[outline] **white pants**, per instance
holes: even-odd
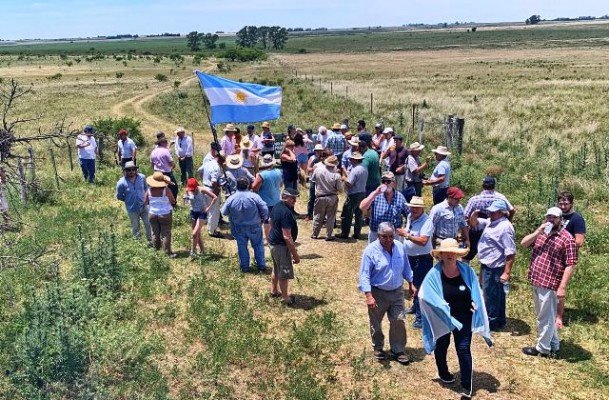
[[[558,299],[554,290],[542,288],[537,286],[533,286],[533,299],[537,317],[537,328],[538,336],[536,348],[540,353],[547,354],[551,352],[555,352],[559,350],[560,343],[555,323]]]
[[[220,198],[218,198],[212,205],[208,212],[208,233],[213,234],[217,229],[220,217]]]

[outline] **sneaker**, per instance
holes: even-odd
[[[416,329],[422,329],[422,321],[420,320],[415,320],[412,325],[413,328]]]
[[[168,257],[172,259],[173,259],[177,258],[178,254],[176,253],[172,253],[168,254]]]
[[[471,389],[463,388],[463,386],[460,393],[461,399],[462,400],[467,399],[471,399],[472,395],[472,393]]]
[[[309,237],[312,239],[318,239],[318,236],[312,235]]]
[[[193,260],[197,258],[197,256],[196,252],[191,251],[190,254],[190,258]]]
[[[325,241],[333,241],[337,238],[334,236],[330,236],[326,237]]]
[[[378,361],[386,360],[387,356],[383,349],[375,349],[374,351],[374,355],[375,359],[380,360]]]
[[[211,237],[218,238],[223,238],[223,237],[222,233],[221,233],[217,231],[216,231],[212,233],[209,233],[210,238]]]
[[[446,384],[450,384],[455,382],[455,378],[453,374],[449,373],[445,375],[441,374],[439,374],[438,378],[442,383]]]
[[[538,356],[542,357],[547,358],[551,356],[551,354],[547,354],[539,352],[535,347],[524,347],[523,349],[522,347],[522,351],[525,355],[534,356]]]
[[[410,361],[408,357],[405,352],[393,353],[395,352],[391,351],[391,356],[399,363],[403,365],[407,365],[411,362]]]

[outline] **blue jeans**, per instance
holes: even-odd
[[[247,271],[250,267],[250,255],[247,245],[249,240],[254,250],[254,254],[257,266],[259,270],[264,270],[266,266],[264,247],[262,226],[258,224],[256,225],[235,225],[231,224],[231,230],[236,240],[238,249],[238,254],[241,271]]]
[[[316,197],[315,194],[315,182],[310,181],[309,184],[309,199],[307,205],[307,215],[311,220],[313,217],[313,210]]]
[[[433,187],[432,192],[433,204],[435,205],[442,202],[443,201],[447,198],[447,195],[448,187]]]
[[[193,167],[193,158],[191,157],[187,157],[182,160],[178,159],[178,162],[181,174],[181,182],[182,186],[186,186],[187,180],[188,178],[192,178],[194,176]]]
[[[95,159],[86,159],[80,158],[79,160],[84,179],[90,183],[94,183],[95,173]]]
[[[472,373],[473,366],[471,352],[471,341],[472,335],[471,328],[472,314],[461,316],[452,316],[464,325],[461,330],[453,330],[452,333],[455,343],[455,347],[459,362],[461,387],[471,392],[472,386]],[[446,376],[450,373],[447,364],[447,350],[450,343],[450,333],[437,339],[434,353],[436,365],[440,376]]]
[[[489,319],[489,326],[491,330],[501,329],[506,326],[506,299],[503,285],[500,280],[500,277],[503,273],[505,267],[495,268],[489,268],[481,264],[482,286],[485,304],[487,310],[487,314]]]
[[[433,259],[431,255],[427,254],[419,256],[408,257],[409,262],[413,272],[413,285],[418,289],[419,289],[426,275],[430,270],[433,266]],[[413,307],[416,315],[415,321],[421,321],[421,313],[419,303],[418,296],[415,296],[413,300]]]

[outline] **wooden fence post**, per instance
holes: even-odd
[[[50,152],[50,155],[54,172],[57,190],[58,189],[60,188],[59,182],[59,178],[57,170],[56,162],[54,154],[53,147],[49,148]]]
[[[30,174],[30,181],[34,181],[36,177],[35,166],[34,155],[34,151],[32,147],[28,148],[29,159],[28,163]]]
[[[332,96],[333,94],[333,83],[331,80],[330,85],[330,90]]]
[[[424,124],[425,126],[424,120],[422,117],[420,121],[419,132],[419,143],[422,144],[424,143]]]
[[[370,93],[370,112],[372,115],[373,111],[373,93]]]
[[[462,154],[463,142],[464,120],[465,122],[464,118],[457,118],[456,120],[457,140],[457,152],[460,156]]]
[[[68,151],[68,156],[70,167],[70,171],[73,171],[74,168],[72,154],[72,148],[69,139],[66,138],[66,142]]]
[[[348,86],[346,86],[345,89],[345,97],[349,98],[348,97]]]
[[[25,176],[23,165],[22,157],[18,157],[18,166],[19,182],[19,186],[20,200],[24,203],[26,202],[27,196],[27,182]]]

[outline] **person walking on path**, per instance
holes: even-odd
[[[203,221],[207,218],[207,214],[209,210],[218,199],[211,189],[204,186],[199,186],[198,181],[194,178],[188,178],[186,187],[187,191],[186,195],[190,205],[191,233],[191,249],[190,254],[191,258],[195,258],[197,247],[198,247],[201,255],[204,251],[204,247],[201,235],[202,228],[204,223]]]
[[[169,178],[159,171],[155,171],[152,176],[147,177],[146,182],[150,188],[146,191],[145,200],[145,204],[149,206],[149,218],[152,231],[152,242],[155,249],[158,250],[162,248],[169,257],[173,258],[177,255],[172,252],[171,246],[172,232],[172,212],[175,205],[176,201],[171,191],[167,190],[168,186],[173,184]]]
[[[526,248],[532,247],[531,259],[528,274],[528,281],[532,284],[533,298],[537,320],[537,342],[535,346],[525,347],[522,350],[525,355],[548,357],[559,352],[560,342],[555,322],[556,322],[558,300],[566,297],[568,284],[574,273],[578,258],[577,246],[574,237],[562,227],[562,210],[557,207],[552,207],[545,213],[545,221],[532,233],[522,238],[521,245]]]
[[[471,350],[472,333],[479,333],[489,347],[493,346],[485,306],[476,273],[468,264],[458,260],[467,254],[468,248],[459,248],[459,243],[453,238],[443,240],[437,248],[432,251],[432,256],[440,260],[425,277],[418,293],[423,325],[422,334],[423,344],[427,354],[434,353],[438,376],[442,383],[449,384],[455,381],[454,375],[449,371],[447,363],[447,354],[451,333],[453,337],[460,368],[461,398],[471,398],[473,387],[473,364]]]
[[[390,355],[400,363],[404,365],[409,364],[409,359],[405,352],[407,338],[405,324],[404,293],[403,282],[407,280],[409,297],[413,294],[414,290],[412,283],[413,275],[407,256],[401,243],[394,239],[395,232],[392,223],[384,222],[378,225],[377,239],[368,245],[363,252],[359,272],[359,290],[364,293],[367,305],[374,356],[378,360],[385,360],[387,356],[384,350],[384,335],[382,329],[382,320],[386,314],[389,321],[389,333]]]
[[[138,168],[133,161],[127,161],[123,168],[124,176],[120,178],[116,185],[115,195],[118,200],[124,202],[130,221],[133,238],[140,239],[140,220],[142,221],[145,230],[147,241],[152,244],[152,233],[149,218],[149,206],[145,204],[145,199],[147,190],[146,177],[142,174],[138,172]]]
[[[77,136],[76,143],[79,161],[85,182],[94,183],[96,168],[96,159],[99,154],[96,140],[94,136],[95,131],[92,125],[85,125],[82,133]]]
[[[222,214],[228,216],[231,226],[231,230],[236,240],[237,244],[239,262],[241,271],[247,273],[250,269],[250,256],[248,248],[248,240],[253,248],[256,262],[256,267],[259,272],[264,272],[266,268],[262,222],[268,219],[268,207],[258,194],[250,191],[250,181],[245,177],[240,177],[237,181],[237,192],[228,198],[222,209]]]
[[[181,174],[181,180],[182,186],[185,186],[188,178],[193,178],[194,174],[193,168],[193,153],[194,155],[193,141],[192,137],[186,134],[184,127],[178,127],[175,132],[177,136],[175,142],[175,146],[174,148]]]
[[[295,279],[293,265],[300,263],[300,257],[295,246],[295,242],[298,235],[298,225],[294,213],[294,206],[299,193],[289,188],[283,190],[280,202],[275,205],[270,213],[271,226],[269,234],[269,243],[273,265],[273,270],[271,276],[271,287],[270,296],[276,298],[281,297],[285,306],[294,306],[296,302],[295,296],[291,295],[288,288],[289,280]]]

